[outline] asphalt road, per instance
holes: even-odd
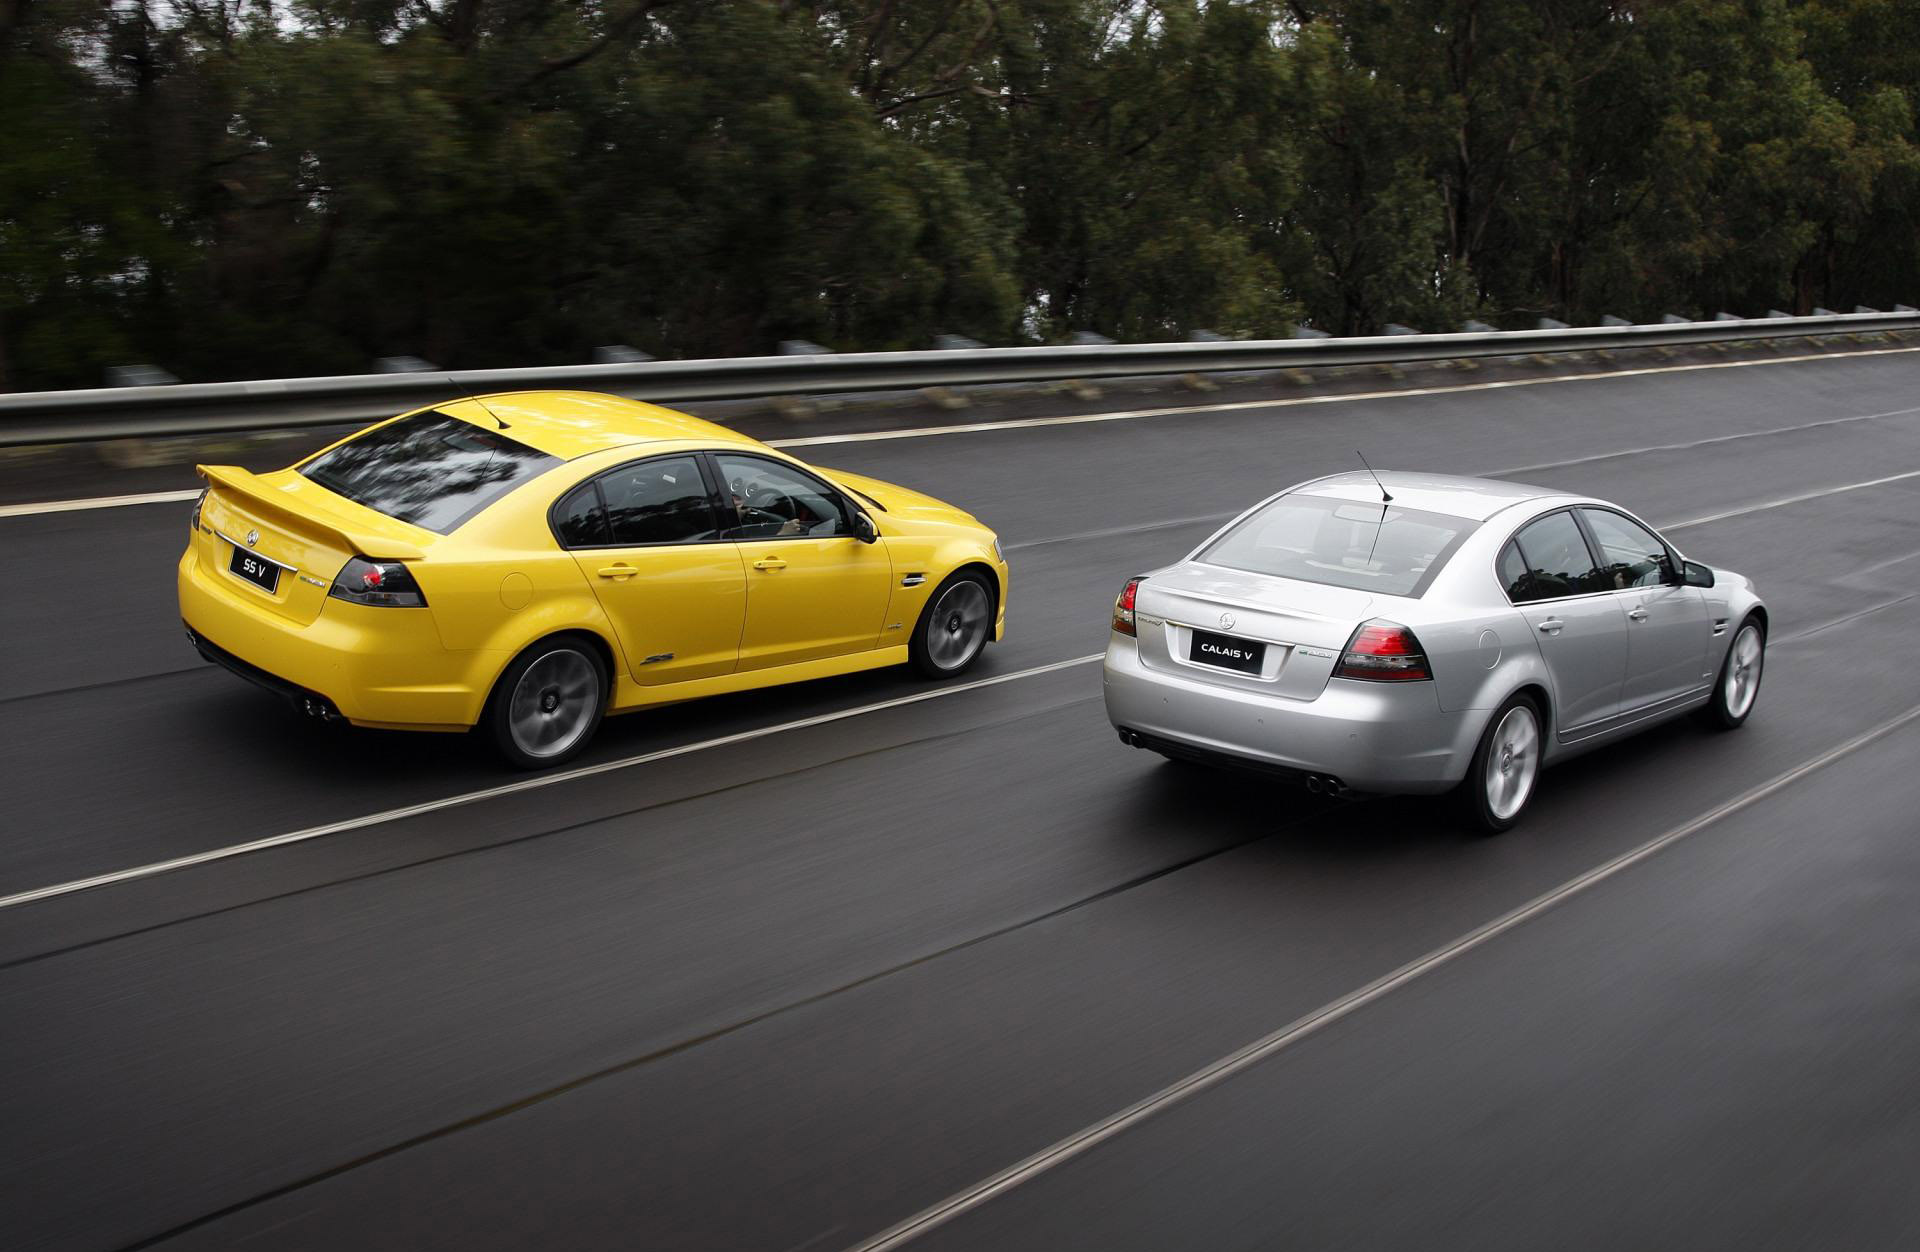
[[[586,761],[618,768],[446,805],[516,781],[463,739],[344,731],[305,723],[191,654],[170,595],[184,504],[0,517],[1,896],[338,822],[346,828],[268,850],[0,910],[0,1244],[10,1248],[848,1248],[1607,862],[1776,780],[1779,788],[1244,1069],[928,1230],[913,1247],[1912,1247],[1919,1231],[1920,1018],[1919,722],[1920,669],[1920,462],[1920,352],[839,443],[794,451],[958,501],[998,528],[1015,568],[1008,637],[970,678],[1002,680],[944,690],[889,672],[677,707],[611,721]],[[1674,724],[1551,772],[1524,827],[1494,841],[1466,838],[1429,802],[1325,803],[1259,779],[1192,771],[1119,746],[1103,721],[1096,664],[1112,594],[1126,576],[1173,558],[1259,493],[1351,464],[1354,447],[1392,467],[1497,473],[1610,497],[1665,526],[1689,556],[1755,575],[1774,610],[1774,646],[1757,714],[1737,735]],[[1883,732],[1814,772],[1789,773],[1876,728]]]

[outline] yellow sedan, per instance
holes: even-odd
[[[444,403],[372,426],[287,469],[259,476],[231,465],[198,467],[208,485],[192,512],[189,542],[178,568],[179,607],[191,640],[204,657],[287,697],[308,714],[382,728],[453,731],[482,726],[511,763],[547,767],[579,753],[607,713],[910,662],[933,678],[961,673],[1003,632],[1008,570],[994,534],[963,510],[877,479],[811,467],[760,442],[698,418],[609,395],[528,391]]]

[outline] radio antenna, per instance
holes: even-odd
[[[1377,473],[1373,471],[1363,454],[1356,450],[1356,454],[1369,474],[1374,480],[1381,493],[1383,504],[1392,502],[1393,498],[1378,478]]]
[[[1356,449],[1356,455],[1362,462],[1368,473],[1374,480],[1381,494],[1382,500],[1380,517],[1376,523],[1376,531],[1369,549],[1367,560],[1367,570],[1371,572],[1380,534],[1384,527],[1388,505],[1392,502],[1393,498],[1379,479],[1377,473],[1373,471],[1363,454]]]
[[[456,389],[468,399],[479,405],[482,409],[498,426],[502,430],[511,429],[510,425],[503,420],[480,397],[461,385],[452,374],[447,374],[447,379]]]

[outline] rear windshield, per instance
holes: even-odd
[[[1269,503],[1229,530],[1199,555],[1201,560],[1229,568],[1327,585],[1402,596],[1418,596],[1477,523],[1462,518],[1402,508],[1394,504],[1369,503],[1290,494]]]
[[[515,487],[561,463],[559,458],[530,448],[501,432],[486,429],[436,411],[427,411],[383,425],[317,456],[299,469],[302,474],[325,488],[376,511],[438,533],[447,534]]]

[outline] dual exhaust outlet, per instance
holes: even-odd
[[[1316,773],[1301,774],[1292,769],[1190,748],[1146,735],[1127,727],[1115,727],[1120,741],[1131,747],[1161,751],[1164,755],[1213,764],[1234,766],[1278,774],[1288,778],[1303,781],[1309,793],[1349,799],[1356,793],[1335,776]]]

